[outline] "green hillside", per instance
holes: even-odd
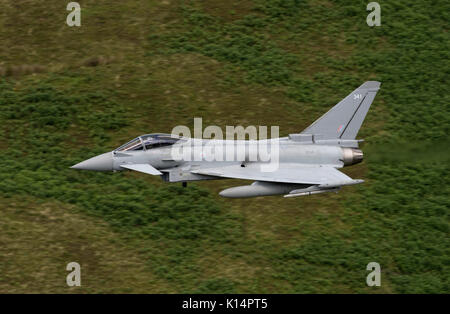
[[[448,88],[450,63],[448,26],[450,7],[449,1],[381,1],[381,27],[366,26],[366,6],[370,1],[287,0],[197,1],[80,0],[82,27],[66,26],[66,1],[3,1],[0,16],[0,212],[0,293],[183,293],[450,293],[449,211],[449,103]],[[203,117],[203,125],[279,125],[281,136],[300,131],[367,79],[383,82],[359,135],[364,140],[365,162],[343,170],[350,176],[367,180],[365,184],[344,188],[338,193],[288,199],[273,197],[246,199],[222,199],[217,193],[224,188],[246,183],[238,180],[192,183],[185,189],[178,184],[165,184],[158,178],[132,172],[106,173],[75,171],[69,166],[103,152],[109,151],[142,133],[170,132],[175,125],[193,126],[193,117]],[[73,261],[81,263],[82,287],[66,286],[66,264]],[[382,287],[366,286],[367,264],[374,261],[382,266]]]

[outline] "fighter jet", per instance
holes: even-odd
[[[194,139],[173,134],[158,133],[142,135],[111,151],[81,162],[71,167],[75,169],[102,171],[115,171],[130,170],[157,176],[168,182],[182,182],[184,187],[188,181],[223,179],[239,179],[254,181],[249,185],[228,188],[218,193],[223,197],[238,198],[279,195],[286,197],[294,197],[329,192],[337,192],[341,187],[362,183],[363,180],[351,178],[337,169],[362,162],[363,154],[358,145],[362,140],[355,139],[381,84],[376,81],[368,81],[361,85],[302,132],[283,137],[255,141],[247,140],[218,140]],[[253,148],[258,147],[264,144],[269,156],[277,152],[277,164],[269,168],[271,162],[258,151],[249,158]],[[227,159],[224,147],[246,152],[239,158]],[[206,158],[204,151],[214,150],[220,158]],[[195,151],[201,152],[195,156]]]

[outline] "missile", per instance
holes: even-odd
[[[340,188],[336,187],[338,188],[322,189],[312,190],[306,191],[307,189],[303,190],[305,191],[299,190],[295,190],[288,194],[283,196],[286,198],[311,195],[323,193],[328,192],[338,192]]]

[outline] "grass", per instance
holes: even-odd
[[[0,148],[4,154],[0,162],[0,208],[5,215],[1,222],[0,292],[80,292],[309,293],[449,293],[448,144],[449,104],[445,83],[448,79],[448,5],[445,1],[382,2],[382,27],[369,28],[365,22],[367,2],[278,0],[256,0],[239,3],[184,1],[141,2],[128,0],[114,7],[104,1],[82,1],[82,27],[73,29],[65,26],[66,7],[56,1],[20,3],[7,1],[1,14],[0,49]],[[216,193],[224,188],[245,183],[235,180],[191,184],[187,190],[138,173],[101,173],[75,172],[68,167],[91,156],[109,150],[138,135],[153,132],[170,132],[175,125],[193,125],[193,117],[203,117],[203,125],[280,125],[281,135],[300,131],[365,80],[381,80],[382,87],[360,133],[366,157],[365,163],[343,170],[353,177],[366,179],[365,185],[345,188],[341,193],[286,200],[276,197],[236,200],[220,199]],[[68,288],[65,284],[65,264],[78,260],[82,269],[82,288]],[[366,287],[366,264],[376,260],[382,268],[382,287]]]
[[[0,270],[2,274],[0,281],[0,288],[1,292],[28,293],[67,293],[92,292],[111,293],[142,292],[165,293],[172,292],[164,281],[159,279],[145,266],[146,262],[145,258],[134,249],[107,225],[104,221],[76,213],[73,206],[56,201],[48,202],[29,197],[24,197],[17,203],[8,198],[2,198],[0,202],[2,206],[1,237],[2,241]],[[82,288],[74,287],[68,288],[64,280],[68,273],[65,269],[66,263],[73,260],[78,261],[82,266]]]

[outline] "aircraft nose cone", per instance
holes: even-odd
[[[76,164],[70,168],[84,170],[105,171],[112,171],[113,169],[113,159],[112,154],[113,153],[109,152],[94,157]]]

